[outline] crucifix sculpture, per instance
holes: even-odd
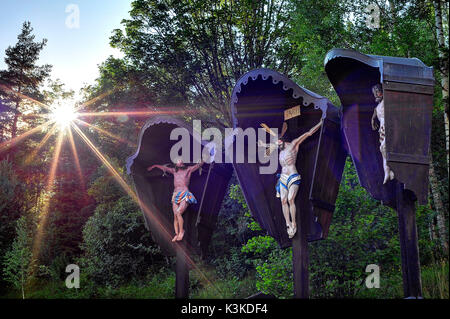
[[[279,158],[279,163],[281,167],[281,173],[277,175],[278,180],[275,187],[276,191],[276,197],[281,199],[282,210],[286,223],[287,231],[289,238],[293,238],[297,231],[296,214],[296,206],[295,201],[301,182],[301,176],[298,172],[296,166],[297,159],[300,145],[309,137],[313,135],[318,130],[324,121],[322,119],[318,124],[313,127],[307,132],[289,142],[284,133],[286,132],[287,126],[284,122],[282,133],[277,143],[277,147],[280,149]],[[268,147],[270,152],[274,146],[259,141],[259,146]],[[261,125],[267,130],[267,125]]]
[[[163,172],[172,174],[174,178],[174,191],[171,200],[174,217],[174,225],[175,235],[172,240],[173,242],[182,240],[185,232],[184,227],[184,221],[182,216],[189,204],[193,204],[197,203],[195,196],[188,189],[192,173],[199,169],[203,165],[203,161],[193,166],[186,166],[181,159],[178,159],[174,168],[163,165],[152,165],[146,170],[150,171],[155,168],[162,170]]]
[[[325,58],[325,70],[342,104],[341,124],[346,146],[355,166],[361,186],[367,189],[371,196],[397,211],[402,267],[404,295],[408,298],[421,298],[422,292],[418,243],[418,235],[416,223],[416,204],[426,205],[428,201],[428,182],[434,86],[433,68],[427,66],[417,58],[410,58],[368,55],[348,49],[332,49]],[[378,135],[372,132],[379,128]]]
[[[310,130],[290,142],[288,142],[283,136],[278,141],[278,145],[280,149],[279,158],[279,162],[282,169],[279,175],[279,179],[276,185],[276,196],[280,198],[281,200],[283,214],[286,220],[287,231],[290,239],[294,236],[297,230],[296,217],[296,210],[295,199],[298,192],[301,181],[301,175],[297,172],[296,163],[299,147],[304,141],[318,130],[322,124],[322,120]]]
[[[379,130],[380,151],[382,155],[383,159],[384,178],[383,183],[384,185],[389,180],[394,180],[394,173],[391,169],[387,163],[386,145],[385,130],[385,115],[384,106],[383,93],[381,84],[378,84],[372,87],[372,92],[375,98],[375,101],[378,103],[374,110],[371,121],[371,125],[373,130]],[[379,124],[375,123],[378,118]]]
[[[285,248],[292,246],[292,257],[294,292],[295,298],[307,298],[309,294],[309,265],[308,242],[326,238],[331,220],[345,162],[346,153],[342,146],[339,113],[337,108],[327,99],[298,85],[283,74],[269,69],[255,69],[243,75],[237,82],[234,88],[230,105],[234,128],[241,128],[243,133],[250,128],[257,130],[261,127],[272,136],[271,143],[264,143],[265,139],[262,135],[257,145],[265,148],[265,158],[275,158],[276,166],[258,161],[252,161],[249,156],[242,162],[232,161],[247,204],[253,216],[263,229],[279,243],[280,247]],[[254,146],[252,139],[240,136],[244,144],[243,152],[249,154]],[[281,137],[286,132],[290,139],[279,137],[275,130],[281,129]],[[276,180],[279,189],[277,198],[275,190]],[[270,171],[261,169],[270,167]],[[279,153],[272,152],[278,149]]]
[[[127,159],[127,173],[131,175],[142,212],[144,216],[145,226],[149,230],[153,240],[159,245],[163,254],[167,256],[172,256],[176,258],[175,274],[175,298],[187,298],[189,294],[189,272],[194,266],[193,255],[199,255],[204,259],[208,254],[208,246],[211,240],[212,234],[215,229],[217,218],[232,172],[231,164],[208,161],[191,166],[180,161],[173,161],[170,155],[172,147],[178,142],[170,138],[173,130],[178,129],[187,130],[189,139],[190,154],[194,154],[194,146],[199,146],[200,155],[207,143],[195,137],[192,131],[192,126],[182,120],[165,115],[159,115],[148,119],[142,128],[138,138],[138,147],[135,153]],[[164,174],[155,174],[154,167],[163,170]],[[194,174],[200,168],[205,170],[206,174]],[[163,177],[166,173],[171,173],[174,179]],[[169,166],[157,164],[178,162]],[[189,159],[194,163],[198,160],[193,157]],[[149,166],[153,168],[149,172]]]

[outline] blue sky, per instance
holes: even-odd
[[[6,48],[15,44],[24,21],[30,21],[37,39],[47,38],[48,42],[41,54],[39,64],[53,64],[52,79],[59,78],[67,87],[77,91],[82,87],[83,83],[92,84],[98,75],[97,65],[104,61],[110,54],[117,57],[123,56],[119,51],[109,46],[109,39],[113,29],[122,28],[120,24],[121,20],[129,17],[129,11],[131,7],[131,0],[73,0],[69,1],[59,0],[0,0],[0,69],[5,69],[4,57]],[[66,21],[72,22],[75,11],[66,12],[67,5],[75,4],[79,10],[79,28],[71,28],[67,26]]]

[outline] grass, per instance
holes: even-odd
[[[423,297],[426,299],[449,299],[449,266],[448,261],[441,261],[434,264],[422,267],[421,271],[422,287]],[[404,298],[401,273],[397,273],[386,277],[386,278],[380,277],[380,289],[368,289],[364,287],[360,292],[357,297],[362,298],[393,299]]]
[[[37,281],[26,290],[26,298],[49,299],[143,299],[169,299],[174,298],[175,276],[173,272],[166,273],[162,272],[141,281],[134,281],[119,287],[97,287],[85,277],[80,277],[80,289],[67,289],[63,281],[58,282],[52,281]],[[202,266],[197,270],[190,271],[190,299],[245,298],[256,293],[255,276],[251,274],[243,279],[233,278],[220,278],[212,267]],[[422,267],[421,271],[422,277],[423,296],[427,299],[449,299],[449,266],[448,261],[441,261],[434,264]],[[397,299],[403,297],[402,278],[400,272],[386,277],[381,277],[379,289],[368,289],[364,287],[358,294],[357,298]],[[0,298],[22,298],[19,291],[11,290]]]
[[[423,267],[421,272],[422,276],[423,294],[424,298],[431,299],[449,299],[449,266],[448,261],[443,261],[427,267]]]

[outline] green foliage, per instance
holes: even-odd
[[[428,266],[422,267],[421,272],[422,283],[423,289],[423,294],[424,298],[431,299],[429,298],[438,299],[449,299],[449,267],[448,260],[442,260],[439,262],[437,262]]]
[[[92,176],[93,180],[88,190],[88,194],[99,204],[109,205],[110,204],[114,205],[117,200],[124,195],[123,191],[116,181],[112,175],[105,166],[102,166],[97,169],[97,172]],[[115,167],[121,167],[117,163],[117,158],[109,161]],[[123,173],[119,168],[118,170],[119,174]]]
[[[227,255],[218,256],[214,259],[213,263],[215,266],[217,272],[221,278],[243,278],[248,274],[249,266],[247,263],[247,259],[243,256],[239,247],[227,247]]]
[[[175,277],[174,273],[168,273],[160,271],[154,273],[150,280],[138,283],[139,282],[132,282],[116,288],[107,287],[98,289],[97,296],[99,298],[116,298],[147,299],[170,299],[174,298]]]
[[[395,271],[400,271],[400,255],[397,231],[397,218],[395,212],[374,200],[370,196],[358,183],[356,173],[350,161],[347,161],[336,204],[336,208],[327,240],[318,242],[311,245],[311,268],[312,274],[311,285],[314,295],[318,297],[353,297],[363,285],[363,281],[366,276],[365,269],[368,264],[377,264],[384,273]]]
[[[35,37],[32,33],[33,29],[30,22],[23,22],[21,33],[17,36],[18,42],[13,46],[9,46],[5,51],[5,58],[6,70],[0,70],[0,84],[4,85],[13,91],[0,89],[0,97],[5,104],[9,112],[0,112],[0,141],[5,136],[14,137],[18,135],[19,125],[20,123],[23,130],[26,123],[22,118],[23,112],[32,109],[29,104],[22,103],[22,97],[11,91],[18,92],[38,100],[42,100],[43,96],[39,89],[45,79],[49,76],[51,69],[50,65],[39,66],[36,64],[39,58],[40,53],[46,44],[47,40],[45,39],[40,42],[34,42]]]
[[[335,47],[352,48],[369,54],[416,57],[435,68],[436,84],[440,81],[442,62],[435,37],[433,4],[429,2],[398,0],[378,2],[381,9],[380,29],[367,28],[365,9],[371,0],[284,1],[280,0],[248,1],[186,1],[134,0],[129,19],[123,21],[124,28],[113,32],[110,43],[124,52],[124,58],[108,58],[99,67],[100,75],[95,85],[84,87],[85,101],[94,98],[85,110],[95,112],[137,109],[157,110],[161,106],[196,110],[195,116],[211,124],[223,126],[230,123],[229,104],[231,89],[242,74],[254,68],[269,67],[288,75],[301,85],[328,98],[338,106],[340,102],[324,71],[323,59],[327,51]],[[128,198],[106,167],[98,168],[98,161],[75,133],[74,137],[85,181],[79,181],[69,147],[62,147],[53,193],[45,192],[46,173],[54,150],[53,136],[42,149],[41,157],[26,166],[21,162],[41,140],[46,132],[39,132],[25,141],[13,153],[0,155],[11,160],[0,162],[0,258],[3,262],[2,277],[17,289],[25,288],[31,245],[23,235],[32,229],[32,216],[39,214],[42,202],[51,199],[43,234],[37,276],[27,288],[27,298],[173,298],[175,279],[168,260],[164,258],[145,228],[139,208]],[[346,297],[369,298],[399,298],[403,296],[396,214],[376,201],[360,186],[354,168],[347,162],[328,239],[310,244],[311,295],[316,298]],[[292,298],[292,249],[280,249],[252,217],[235,177],[220,211],[208,261],[215,269],[201,269],[209,282],[199,273],[191,272],[192,298],[222,298],[247,297],[258,290],[283,298]],[[47,91],[40,88],[50,69],[49,65],[37,66],[37,60],[47,41],[35,42],[30,23],[25,23],[17,43],[6,50],[6,70],[0,71],[0,83],[47,104],[73,94],[57,81],[50,81]],[[440,243],[433,233],[437,214],[435,205],[418,206],[417,216],[424,296],[428,298],[448,298],[448,262]],[[135,147],[134,139],[145,119],[121,116],[113,119],[101,117],[92,120],[91,124],[113,133],[115,137],[91,130],[85,132],[123,177],[124,160]],[[41,114],[47,111],[27,103],[0,87],[0,143],[40,123],[41,118],[21,116],[28,111]],[[431,151],[444,207],[448,207],[448,181],[443,117],[444,105],[441,88],[437,85],[434,101]],[[81,289],[67,289],[64,284],[65,266],[73,261],[81,266]],[[366,266],[373,263],[381,267],[381,289],[367,289],[364,284]],[[448,38],[448,21],[443,23]],[[448,222],[448,212],[444,212],[444,219]]]
[[[242,247],[242,252],[247,253],[253,253],[254,256],[261,259],[266,257],[270,252],[278,248],[276,241],[272,237],[268,236],[257,236],[248,240],[246,244]]]
[[[20,215],[20,210],[22,203],[18,199],[22,193],[23,189],[17,176],[14,171],[10,162],[4,160],[0,162],[0,240],[0,260],[2,260],[5,252],[11,244],[15,236],[15,230],[16,222]]]
[[[245,217],[249,220],[248,223],[248,228],[253,231],[261,231],[262,229],[259,225],[255,220],[251,218],[251,213],[248,207],[239,185],[235,184],[230,186],[229,191],[229,198],[235,200],[241,206],[244,211],[244,217]]]
[[[278,298],[293,298],[293,284],[292,261],[292,249],[283,250],[278,248],[272,250],[265,261],[260,260],[258,265],[256,266],[257,274],[257,280],[256,286],[259,292],[272,295]]]
[[[224,279],[218,278],[213,281],[212,284],[208,285],[202,286],[195,290],[190,294],[190,298],[195,299],[208,299],[229,298],[227,299],[236,298],[242,299],[257,293],[256,288],[254,284],[254,278],[251,274],[241,279],[234,277],[229,277]]]
[[[182,105],[198,109],[195,117],[200,117],[205,121],[223,126],[229,126],[231,122],[228,105],[233,85],[238,78],[250,69],[261,67],[272,67],[288,73],[294,65],[291,43],[286,39],[290,31],[288,22],[292,9],[284,1],[276,0],[252,1],[243,0],[218,2],[214,0],[194,1],[134,0],[130,13],[130,19],[123,20],[124,30],[115,29],[110,43],[122,51],[133,68],[142,74],[142,81],[155,92],[157,105]]]
[[[111,209],[107,205],[101,204],[97,207],[93,216],[88,219],[83,231],[83,242],[82,247],[85,254],[81,261],[83,266],[82,269],[88,273],[91,280],[110,286],[116,286],[131,278],[141,276],[146,273],[151,265],[157,269],[162,260],[162,256],[159,248],[152,241],[149,233],[144,226],[142,214],[136,204],[127,197],[124,197],[119,199]]]
[[[219,214],[217,229],[212,238],[210,251],[212,252],[211,260],[211,264],[215,266],[221,279],[225,279],[231,277],[243,278],[248,275],[248,271],[251,269],[251,265],[247,259],[246,255],[241,253],[241,247],[247,240],[253,236],[253,232],[248,228],[256,225],[258,229],[260,229],[250,216],[246,208],[246,204],[237,181],[235,177],[233,177],[227,194]]]
[[[0,162],[0,211],[4,211],[10,205],[14,202],[15,196],[17,193],[17,189],[19,185],[19,181],[12,168],[12,165],[8,161],[4,160]]]
[[[31,244],[32,232],[28,220],[23,216],[17,220],[16,231],[16,237],[13,242],[10,250],[5,253],[4,260],[4,266],[3,271],[4,279],[15,287],[16,289],[21,290],[23,299],[25,299],[25,288],[32,273],[32,269],[31,265],[32,261],[32,249]]]

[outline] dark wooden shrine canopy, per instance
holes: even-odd
[[[298,85],[287,77],[275,71],[268,69],[256,69],[245,74],[237,82],[234,88],[230,105],[234,128],[240,128],[244,130],[248,128],[258,129],[263,122],[271,128],[277,128],[280,133],[284,120],[284,110],[300,104],[301,115],[287,121],[288,127],[287,135],[292,139],[308,131],[323,118],[324,124],[319,131],[309,138],[301,145],[297,162],[297,168],[302,177],[301,186],[296,199],[297,208],[306,219],[308,239],[309,241],[326,238],[342,174],[346,155],[342,147],[338,109],[327,99]],[[275,195],[276,174],[260,174],[259,169],[261,165],[258,161],[254,163],[237,163],[233,160],[233,164],[247,203],[254,217],[262,227],[284,247],[291,246],[291,240],[287,237],[286,224],[282,213],[280,201]],[[279,165],[276,173],[280,172]]]
[[[173,190],[173,175],[162,176],[162,172],[156,169],[150,172],[145,169],[154,164],[172,164],[170,157],[170,150],[177,140],[170,140],[171,131],[176,128],[183,128],[189,131],[190,136],[191,156],[192,156],[194,143],[200,143],[202,152],[206,143],[195,139],[192,133],[192,128],[183,121],[179,119],[167,116],[157,116],[148,120],[141,130],[139,137],[137,151],[127,159],[127,173],[131,174],[145,219],[146,226],[150,231],[154,240],[158,243],[165,254],[173,257],[176,253],[175,247],[170,238],[174,236],[173,215],[171,201]],[[198,244],[200,244],[201,253],[205,254],[215,226],[219,210],[225,194],[232,171],[231,165],[215,163],[210,164],[204,163],[201,176],[197,171],[192,175],[189,188],[199,203],[190,205],[183,215],[185,222],[187,248],[192,252],[198,252]]]
[[[369,55],[362,54],[356,51],[344,49],[332,49],[326,56],[324,64],[326,72],[342,103],[342,127],[348,149],[357,170],[361,185],[366,188],[375,199],[382,200],[385,204],[395,208],[395,185],[397,181],[403,184],[405,188],[413,192],[421,204],[426,204],[428,191],[428,171],[434,84],[433,69],[416,58],[405,58]],[[388,165],[392,168],[395,174],[395,179],[383,185],[383,174],[382,158],[379,148],[379,133],[371,129],[371,118],[376,104],[371,89],[374,85],[379,83],[383,86],[385,113],[386,145]]]

